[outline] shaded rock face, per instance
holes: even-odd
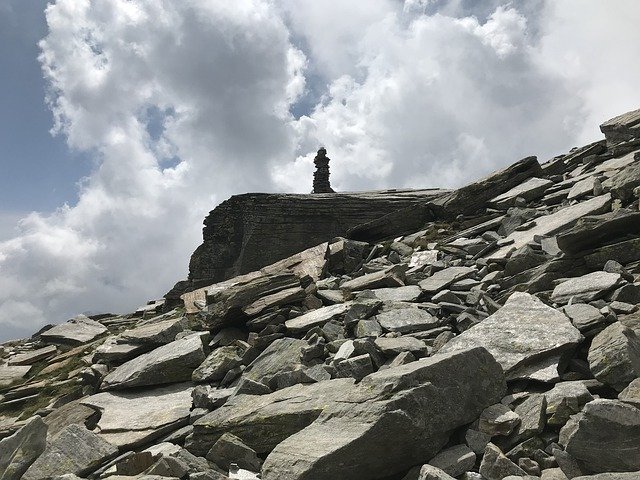
[[[382,192],[346,194],[236,196],[214,212],[225,228],[210,232],[229,255],[212,263],[201,257],[203,271],[215,268],[221,278],[249,269],[303,241],[325,240],[277,262],[182,295],[183,304],[158,315],[161,302],[153,301],[127,315],[80,316],[26,339],[0,344],[0,480],[101,478],[151,480],[171,479],[356,480],[536,480],[636,480],[640,475],[640,249],[637,111],[606,124],[607,139],[578,149],[540,165],[532,156],[454,192]],[[322,238],[336,224],[342,230],[362,218],[375,218],[348,229],[345,237]]]

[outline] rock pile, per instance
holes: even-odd
[[[317,170],[314,172],[313,187],[313,193],[334,193],[334,191],[331,187],[329,178],[330,174],[329,169],[329,163],[330,159],[326,156],[326,149],[323,147],[318,150],[316,157],[314,159],[314,164]]]
[[[402,210],[352,229],[351,238],[336,237],[273,265],[185,293],[179,306],[161,313],[162,302],[152,302],[129,315],[79,316],[61,325],[46,328],[27,339],[0,345],[0,479],[123,479],[404,480],[633,480],[640,476],[640,140],[637,110],[602,124],[606,138],[540,165],[531,157],[476,183],[428,200],[429,217],[413,232],[406,231],[419,217]]]

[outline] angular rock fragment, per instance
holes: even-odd
[[[549,180],[535,177],[532,177],[502,194],[493,198],[488,203],[498,208],[506,208],[515,205],[516,198],[522,198],[526,201],[531,201],[543,196],[546,189],[553,185],[553,182]]]
[[[271,381],[277,374],[294,370],[302,367],[301,357],[301,349],[308,345],[306,341],[289,338],[283,338],[274,341],[252,362],[244,372],[243,377],[265,385],[269,385]]]
[[[593,397],[582,381],[569,381],[557,383],[554,388],[544,394],[547,401],[546,414],[551,417],[547,420],[550,425],[563,425],[568,421],[571,416],[580,412],[585,404],[593,400]]]
[[[593,272],[582,276],[570,279],[556,286],[552,293],[551,298],[552,302],[567,304],[570,300],[573,302],[589,302],[603,297],[622,282],[621,276],[617,273],[599,272]]]
[[[168,318],[170,319],[160,320],[151,319],[143,324],[132,329],[126,330],[119,335],[117,339],[118,343],[122,343],[136,345],[147,345],[160,346],[174,341],[177,334],[185,330],[185,320],[181,318]]]
[[[292,333],[304,332],[316,326],[320,326],[332,320],[343,316],[349,309],[352,306],[350,302],[346,302],[321,308],[316,310],[311,311],[300,316],[286,321],[285,324],[288,330]]]
[[[416,302],[423,292],[418,285],[408,285],[394,288],[381,288],[372,290],[375,297],[382,301],[389,302]]]
[[[491,443],[489,443],[486,447],[479,471],[483,478],[490,480],[501,480],[509,476],[526,476],[526,472],[506,457],[498,447]]]
[[[130,392],[104,392],[96,394],[81,400],[81,404],[94,408],[102,413],[98,424],[100,437],[112,444],[121,447],[137,445],[141,444],[165,434],[186,424],[188,420],[192,402],[191,394],[192,388],[187,385],[174,385],[147,390]]]
[[[600,310],[588,304],[580,303],[574,303],[561,308],[564,312],[571,320],[574,326],[584,333],[585,332],[591,331],[595,328],[601,326],[606,321]]]
[[[456,480],[451,476],[447,474],[447,473],[436,467],[428,464],[425,464],[420,467],[416,467],[410,470],[409,473],[401,480]]]
[[[20,354],[14,356],[9,359],[8,365],[13,366],[22,366],[31,365],[39,361],[55,355],[57,350],[55,346],[50,346],[42,348],[33,351]]]
[[[78,315],[65,323],[57,325],[39,335],[44,342],[55,344],[74,345],[78,345],[90,342],[108,331],[106,327],[100,323],[90,319],[83,315]]]
[[[616,322],[611,325],[595,336],[589,349],[588,360],[590,369],[596,379],[620,391],[626,387],[636,376],[629,354],[627,339],[623,333],[624,327],[620,322]]]
[[[454,282],[470,277],[476,273],[475,269],[468,267],[450,267],[435,273],[428,278],[420,282],[419,285],[422,290],[427,293],[435,293],[445,288]]]
[[[21,381],[22,381],[27,374],[31,368],[30,366],[16,366],[0,365],[0,387],[5,387]]]
[[[640,471],[640,409],[616,400],[598,399],[586,404],[581,414],[572,422],[567,424],[561,433],[561,439],[566,437],[566,450],[579,464],[582,470],[586,473]]]
[[[249,345],[243,346],[244,345],[233,344],[215,349],[193,372],[192,377],[193,381],[198,382],[218,381],[223,379],[228,371],[239,366],[243,363],[243,357]]]
[[[49,443],[44,451],[27,470],[23,476],[22,480],[42,480],[51,479],[58,475],[71,473],[82,476],[94,470],[104,462],[117,454],[118,450],[115,446],[104,440],[97,435],[89,431],[83,426],[74,424],[68,426],[62,431]]]
[[[133,387],[177,383],[191,379],[192,373],[205,359],[204,352],[200,335],[191,335],[158,348],[127,362],[116,368],[105,377],[102,384],[102,389],[120,389]]]
[[[426,311],[410,306],[403,308],[392,308],[378,313],[375,318],[381,327],[386,331],[393,332],[406,333],[427,330],[437,327],[441,323],[439,319],[433,316]]]
[[[607,146],[610,147],[620,143],[640,137],[640,109],[638,110],[630,111],[608,120],[600,125],[600,131],[604,134],[607,141]]]
[[[423,341],[411,336],[404,336],[395,338],[385,337],[380,337],[375,339],[375,345],[386,357],[393,357],[402,353],[409,352],[419,357],[425,356],[429,353],[429,349],[424,341]]]
[[[386,287],[397,287],[404,286],[404,274],[405,268],[400,265],[395,265],[384,270],[377,272],[366,274],[343,283],[340,286],[341,289],[349,291],[356,291],[368,289],[374,289]]]
[[[207,454],[207,459],[213,462],[220,467],[228,470],[232,463],[236,464],[238,467],[252,471],[259,471],[262,464],[255,451],[243,443],[239,438],[232,434],[226,433],[215,443]]]
[[[476,346],[484,346],[504,368],[508,380],[521,378],[548,381],[558,377],[557,367],[560,355],[573,349],[582,341],[583,337],[564,314],[546,305],[528,293],[515,292],[497,312],[453,339],[441,349],[442,354]]]
[[[16,433],[4,439],[0,440],[0,479],[7,480],[19,480],[31,465],[44,451],[46,446],[47,426],[38,415],[29,419]]]
[[[431,465],[440,469],[452,477],[457,477],[470,470],[474,467],[476,459],[476,455],[467,445],[456,445],[442,451],[428,462]]]
[[[339,402],[327,407],[317,420],[306,428],[277,445],[265,461],[262,472],[264,480],[347,478],[355,480],[372,480],[386,477],[405,470],[426,456],[434,456],[446,442],[451,430],[473,419],[488,405],[497,401],[504,390],[504,379],[499,366],[487,351],[481,347],[446,355],[440,355],[369,375],[352,391],[352,397],[346,402]]]
[[[485,409],[480,416],[478,422],[478,430],[492,437],[498,435],[508,436],[519,424],[521,420],[519,416],[505,405],[500,403],[490,406]]]

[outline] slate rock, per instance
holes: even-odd
[[[566,425],[561,433],[561,437],[566,437],[566,451],[577,460],[584,473],[636,471],[640,470],[640,409],[616,400],[598,399],[585,405],[583,410],[572,423]]]
[[[533,393],[529,396],[520,404],[515,407],[514,412],[520,418],[520,422],[516,427],[512,433],[513,437],[519,441],[525,440],[543,432],[546,424],[547,401],[545,395]]]
[[[476,269],[469,267],[450,267],[436,272],[432,275],[419,283],[419,287],[426,293],[435,293],[447,287],[451,284],[459,280],[470,277],[476,273]]]
[[[620,322],[616,322],[611,325],[595,336],[589,349],[588,357],[589,367],[595,378],[619,391],[623,390],[636,376],[629,354],[627,339],[623,333],[624,327]]]
[[[456,480],[451,476],[447,474],[447,473],[436,467],[428,464],[426,464],[419,467],[415,467],[401,480]]]
[[[362,380],[366,376],[374,372],[374,368],[370,354],[363,354],[347,359],[339,360],[341,361],[335,363],[335,369],[336,377],[341,378],[351,377],[358,381]]]
[[[478,430],[492,437],[497,435],[501,435],[505,436],[510,434],[519,424],[521,420],[519,416],[505,405],[500,403],[490,406],[485,409],[480,416],[478,422]]]
[[[303,366],[300,357],[302,348],[308,346],[306,341],[287,337],[273,341],[247,368],[243,373],[243,377],[265,385],[269,385],[273,377],[280,373],[295,370]]]
[[[432,457],[446,444],[450,431],[473,420],[488,405],[498,400],[505,388],[504,377],[499,366],[485,349],[477,348],[445,355],[437,355],[399,367],[376,372],[364,378],[354,389],[349,402],[338,402],[327,407],[315,422],[277,445],[264,462],[262,473],[263,480],[347,478],[355,480],[373,480],[399,473],[420,462],[419,458]]]
[[[593,397],[582,381],[578,381],[558,382],[550,391],[543,394],[547,401],[546,414],[551,417],[547,420],[550,425],[563,425],[568,421],[571,416],[580,412],[585,404],[593,400]]]
[[[490,442],[486,447],[479,471],[483,478],[490,480],[501,480],[510,475],[521,476],[527,476],[526,472],[519,467],[505,456],[499,448]]]
[[[553,185],[553,182],[547,179],[532,177],[502,194],[491,199],[489,203],[498,208],[506,208],[515,205],[517,198],[522,198],[528,202],[534,200],[543,196],[546,189]]]
[[[572,480],[637,480],[640,476],[640,471],[635,472],[610,472],[576,477]]]
[[[49,443],[44,451],[27,470],[23,476],[22,480],[45,480],[63,474],[71,473],[81,476],[91,472],[104,462],[118,453],[118,448],[88,430],[83,426],[72,424],[65,428]]]
[[[116,368],[105,377],[102,384],[102,389],[116,389],[174,383],[190,380],[194,370],[205,360],[205,356],[201,339],[199,335],[192,335],[185,338],[172,342],[133,359]]]
[[[634,380],[618,395],[618,399],[626,403],[628,403],[640,409],[640,377]]]
[[[262,464],[255,451],[243,443],[241,439],[232,434],[226,433],[219,438],[209,451],[206,458],[222,468],[228,470],[231,464],[235,463],[238,467],[252,471],[259,471]]]
[[[608,120],[600,125],[600,131],[604,134],[607,141],[607,146],[610,147],[623,142],[631,140],[640,136],[638,129],[638,124],[640,124],[640,109],[638,110],[630,111]]]
[[[613,198],[619,199],[626,203],[628,203],[632,201],[634,197],[633,191],[640,185],[640,162],[636,161],[640,159],[640,156],[637,152],[635,156],[636,162],[633,163],[625,167],[610,178],[603,182],[603,186],[611,191]]]
[[[431,465],[440,469],[452,477],[456,477],[461,475],[465,472],[473,469],[476,461],[476,455],[467,445],[457,445],[443,450],[434,457],[428,462]]]
[[[46,446],[47,426],[39,416],[34,416],[29,419],[16,433],[4,439],[0,440],[0,479],[5,480],[19,480],[30,466],[44,451]]]
[[[414,302],[418,300],[422,293],[422,291],[419,286],[415,285],[400,286],[402,287],[376,289],[372,290],[375,297],[382,301],[389,302]]]
[[[193,371],[192,376],[193,381],[198,382],[211,382],[223,380],[228,371],[243,364],[243,358],[249,345],[244,346],[235,344],[217,348],[211,352],[201,364]]]
[[[342,317],[350,308],[352,304],[348,302],[328,306],[308,312],[302,315],[286,321],[285,324],[289,332],[294,333],[305,332],[316,326],[321,326],[330,321]]]
[[[603,297],[610,291],[620,284],[622,280],[620,275],[615,273],[601,272],[593,272],[582,276],[570,279],[556,286],[551,295],[551,299],[553,302],[565,304],[571,300],[573,302],[589,302]]]
[[[402,353],[409,352],[418,357],[423,357],[429,354],[429,349],[425,342],[414,337],[406,335],[408,336],[394,337],[380,337],[375,339],[375,346],[387,357],[394,357]]]
[[[546,381],[557,378],[557,365],[560,355],[571,351],[581,342],[583,337],[564,314],[546,305],[534,296],[521,292],[514,292],[503,306],[495,313],[450,341],[441,350],[442,354],[475,346],[484,346],[496,359],[504,369],[508,380],[522,378]]]
[[[404,273],[406,268],[401,265],[396,265],[377,272],[366,274],[343,283],[339,286],[342,290],[351,291],[355,291],[388,287],[399,287],[404,286]]]
[[[606,321],[600,310],[588,304],[580,303],[573,303],[575,304],[567,305],[561,309],[571,320],[574,326],[584,333],[593,330],[593,329],[603,325]]]
[[[19,354],[9,358],[8,365],[13,366],[20,366],[31,365],[34,363],[52,356],[57,352],[57,348],[54,346],[49,346],[42,348],[31,351]]]
[[[21,381],[27,374],[31,370],[31,366],[16,366],[0,365],[0,387],[5,387]]]
[[[44,418],[44,422],[46,423],[48,428],[47,433],[47,437],[49,440],[69,425],[74,424],[84,425],[91,430],[97,422],[99,415],[94,409],[80,403],[80,399],[68,403],[56,409]]]
[[[145,323],[125,331],[118,335],[118,342],[136,345],[149,345],[160,346],[174,341],[177,335],[185,330],[186,324],[185,320],[181,318],[170,318],[162,320],[151,319]]]
[[[369,319],[367,320],[360,320],[357,324],[354,332],[355,336],[359,338],[366,337],[379,337],[382,333],[382,329],[380,325],[377,320],[373,319]]]
[[[83,315],[78,315],[65,323],[57,325],[50,329],[40,334],[41,339],[45,342],[54,344],[77,345],[87,343],[108,332],[107,328],[99,322],[92,320]]]
[[[402,308],[392,308],[378,313],[375,318],[383,329],[390,332],[407,333],[428,330],[437,327],[441,323],[439,319],[433,316],[426,311],[415,307],[410,306]]]

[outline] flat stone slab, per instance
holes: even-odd
[[[598,271],[600,272],[593,272],[583,276],[570,279],[556,286],[551,295],[551,300],[556,303],[566,304],[573,298],[573,303],[582,302],[589,302],[600,298],[620,284],[622,281],[621,274]]]
[[[440,325],[440,320],[424,310],[414,307],[409,306],[404,308],[394,308],[378,313],[375,318],[383,329],[392,332],[406,333],[427,330]]]
[[[126,330],[117,337],[117,342],[120,343],[136,345],[155,345],[160,346],[174,341],[177,334],[185,330],[185,321],[181,318],[171,318],[158,321],[151,320],[132,329]]]
[[[324,307],[306,313],[298,317],[286,321],[285,325],[291,333],[295,333],[304,332],[316,326],[320,326],[343,315],[348,311],[352,304],[352,302],[344,302],[346,303],[337,304]]]
[[[506,389],[504,377],[500,367],[485,349],[476,348],[450,354],[438,355],[405,365],[373,373],[352,388],[352,393],[347,400],[328,404],[319,417],[307,427],[278,444],[265,460],[262,471],[262,480],[325,480],[329,478],[343,478],[353,480],[370,480],[386,478],[404,471],[439,452],[446,443],[452,430],[473,420],[489,405],[497,401]]]
[[[454,338],[442,347],[440,352],[447,353],[482,345],[492,354],[504,369],[508,381],[522,378],[544,381],[554,380],[558,376],[557,363],[561,354],[575,348],[584,338],[563,313],[546,305],[534,296],[521,292],[515,292],[510,296],[505,305],[492,315]]]
[[[470,277],[476,273],[476,269],[469,267],[449,267],[434,273],[434,274],[419,283],[420,288],[427,293],[435,293],[445,288],[451,284],[459,280]]]
[[[14,434],[4,439],[0,440],[0,478],[10,480],[21,478],[29,467],[44,451],[46,446],[47,426],[39,416],[33,416]]]
[[[29,352],[22,353],[14,356],[9,359],[8,364],[14,366],[20,366],[31,365],[39,361],[47,358],[56,354],[57,350],[56,346],[49,346]]]
[[[114,369],[104,379],[101,388],[107,390],[181,382],[190,380],[193,372],[205,359],[201,338],[198,334],[189,336],[172,342],[133,359]]]
[[[505,208],[514,205],[516,198],[521,197],[528,201],[534,200],[543,196],[546,189],[555,184],[551,181],[546,179],[532,177],[519,185],[500,195],[495,197],[489,201],[489,204],[493,205],[499,208]]]
[[[100,437],[112,444],[122,448],[142,444],[188,423],[192,400],[191,394],[193,389],[189,384],[180,384],[170,386],[132,392],[102,392],[81,400],[81,404],[91,407],[101,412],[101,416],[98,425]]]
[[[401,286],[403,287],[374,289],[372,291],[378,300],[386,301],[409,302],[416,302],[422,293],[422,291],[420,287],[416,285]]]
[[[31,368],[30,366],[16,366],[0,365],[0,387],[8,386],[23,379],[27,374]]]
[[[374,273],[366,274],[343,283],[340,287],[341,289],[349,291],[355,291],[388,287],[398,287],[404,285],[404,268],[399,265],[393,265],[395,266]]]
[[[595,378],[619,391],[625,388],[636,376],[629,353],[628,343],[627,339],[623,333],[624,326],[619,322],[615,322],[596,335],[593,340],[589,349],[588,357],[589,367]],[[640,327],[635,331],[640,335]]]
[[[43,341],[54,344],[77,345],[87,343],[108,332],[107,328],[99,322],[92,320],[82,314],[65,323],[57,325],[48,330],[40,335]]]
[[[81,476],[92,471],[104,462],[118,453],[117,448],[83,426],[72,424],[59,433],[47,446],[45,450],[23,475],[22,480],[36,480],[49,479],[60,475],[72,473]]]
[[[604,322],[605,318],[599,310],[591,305],[582,303],[576,303],[563,307],[562,311],[570,318],[575,327],[579,329],[582,332],[588,331]]]
[[[593,215],[602,213],[608,209],[611,203],[611,194],[605,194],[571,206],[566,207],[552,214],[536,218],[535,220],[536,224],[532,228],[522,231],[515,231],[506,237],[504,241],[510,243],[498,250],[487,255],[487,257],[494,259],[506,258],[512,250],[520,248],[533,240],[535,236],[550,236],[559,232],[571,226],[580,218],[586,215]]]

